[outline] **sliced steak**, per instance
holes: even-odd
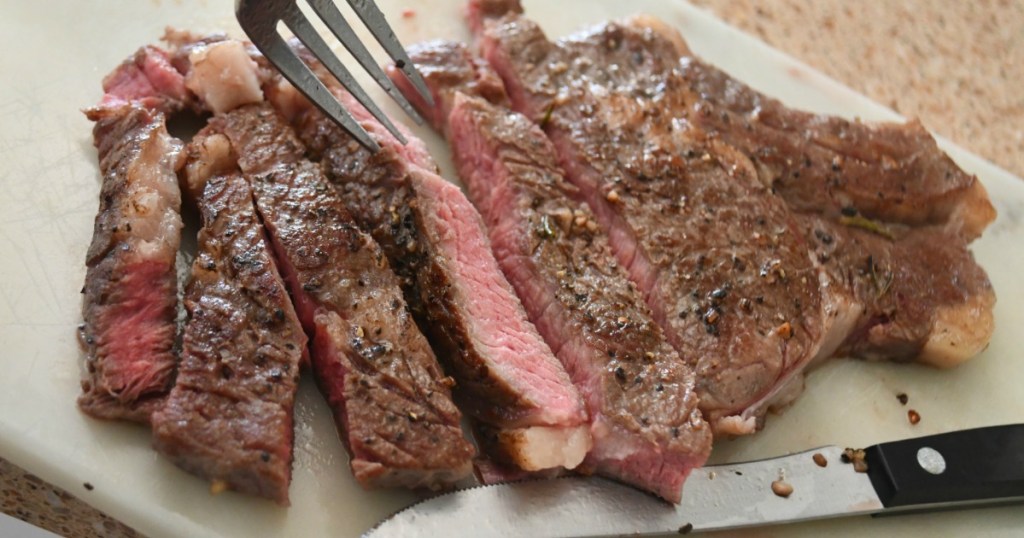
[[[313,340],[312,363],[320,387],[329,401],[344,442],[351,455],[350,464],[356,479],[365,486],[442,487],[464,477],[471,470],[472,446],[463,436],[459,414],[450,397],[452,380],[444,376],[431,349],[408,312],[398,281],[379,246],[366,234],[360,231],[319,166],[304,159],[304,147],[289,126],[268,104],[244,106],[213,119],[213,125],[227,136],[239,156],[239,164],[253,188],[257,207],[270,234],[284,276],[294,299],[298,315]]]
[[[93,132],[103,178],[93,237],[86,258],[87,271],[83,294],[83,319],[78,335],[85,350],[86,375],[78,405],[87,414],[100,418],[120,418],[145,422],[172,385],[176,360],[173,349],[176,330],[177,289],[175,261],[181,237],[180,194],[175,171],[178,165],[181,143],[167,134],[163,113],[139,105],[100,106],[87,113],[96,122]]]
[[[608,234],[611,249],[643,292],[654,317],[680,355],[696,369],[700,408],[717,433],[736,434],[753,432],[768,406],[792,397],[802,385],[802,370],[816,358],[830,355],[840,340],[832,332],[846,333],[819,288],[819,272],[811,262],[806,241],[786,205],[761,184],[748,159],[735,149],[705,136],[683,120],[694,96],[671,66],[678,61],[675,45],[660,39],[654,31],[611,23],[557,44],[549,42],[535,23],[513,13],[479,22],[482,51],[505,82],[514,108],[541,124],[554,144],[567,177],[579,190]],[[497,13],[496,2],[476,2],[489,7],[470,12]]]
[[[235,490],[260,495],[287,506],[292,461],[293,409],[301,362],[306,351],[306,338],[289,298],[253,204],[251,188],[238,171],[207,178],[197,201],[202,221],[196,257],[184,301],[188,317],[184,330],[181,361],[176,382],[165,404],[151,416],[155,448],[181,468],[211,481],[214,487],[224,486]],[[202,160],[224,159],[201,150]],[[201,145],[200,139],[193,139],[191,146]]]
[[[448,124],[448,116],[457,92],[479,97],[497,105],[508,107],[509,103],[503,82],[494,70],[484,61],[472,53],[467,45],[457,42],[438,40],[413,45],[407,50],[421,75],[429,82],[428,87],[433,97],[434,105],[429,105],[404,75],[392,65],[387,68],[389,76],[406,97],[437,131],[445,132]]]
[[[398,144],[384,134],[383,128],[348,104],[384,147],[374,156],[318,111],[309,107],[300,117],[300,133],[312,153],[321,158],[327,174],[359,224],[379,242],[400,279],[414,315],[457,384],[454,393],[461,407],[477,420],[478,439],[496,461],[528,471],[577,467],[591,447],[586,408],[568,375],[530,321],[494,257],[481,218],[462,192],[423,165],[434,168],[433,162],[418,156],[415,162],[399,154]]]
[[[544,133],[524,116],[497,105],[508,101],[492,70],[471,55],[463,43],[433,42],[411,47],[410,56],[426,80],[439,106],[433,109],[435,116],[447,118],[435,126],[447,133],[461,178],[484,216],[498,261],[523,301],[531,318],[568,370],[587,402],[594,445],[583,466],[588,470],[634,484],[677,503],[686,475],[705,461],[710,451],[711,432],[698,411],[692,372],[665,339],[640,294],[611,253],[606,235],[575,188],[562,177],[554,150]],[[405,95],[416,95],[406,78],[391,74]]]

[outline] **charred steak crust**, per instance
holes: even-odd
[[[203,225],[198,238],[198,250],[184,300],[188,316],[183,337],[182,356],[176,383],[163,407],[153,414],[152,421],[155,448],[185,470],[239,491],[260,495],[287,506],[292,461],[293,409],[301,363],[306,347],[306,338],[279,274],[252,201],[252,193],[244,178],[238,172],[209,180],[198,202]]]
[[[267,105],[241,107],[214,120],[235,146],[241,166],[254,190],[257,208],[267,226],[302,323],[313,339],[312,363],[318,382],[334,412],[343,441],[352,456],[350,464],[358,481],[365,486],[443,486],[464,477],[469,471],[473,448],[463,437],[459,413],[450,398],[450,379],[444,376],[428,344],[408,313],[396,276],[390,270],[385,255],[371,237],[360,231],[318,166],[303,159],[303,147],[289,126]]]
[[[93,133],[103,178],[93,238],[86,256],[87,273],[83,292],[83,322],[78,331],[85,353],[86,376],[82,383],[83,393],[77,402],[82,411],[97,418],[124,419],[145,422],[173,383],[175,363],[174,342],[176,331],[176,283],[175,260],[180,240],[180,194],[175,173],[181,143],[167,135],[163,114],[140,106],[129,105],[91,110],[90,116],[96,123]]]
[[[826,329],[817,271],[810,261],[806,244],[785,204],[758,181],[748,160],[737,151],[704,135],[681,120],[695,97],[670,66],[679,53],[673,44],[659,40],[652,30],[607,24],[557,44],[549,42],[535,23],[511,14],[486,23],[481,42],[485,56],[505,81],[514,107],[543,126],[555,145],[568,179],[578,187],[609,234],[611,248],[644,293],[654,315],[683,359],[693,361],[702,411],[719,433],[750,433],[773,397],[819,353]]]

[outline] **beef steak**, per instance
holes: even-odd
[[[528,319],[515,293],[497,266],[480,217],[460,189],[435,174],[433,161],[420,155],[410,160],[376,122],[356,110],[354,103],[346,103],[384,147],[378,154],[372,155],[317,110],[310,108],[300,116],[300,132],[314,155],[320,156],[327,174],[359,224],[379,242],[403,284],[412,312],[457,383],[454,393],[462,408],[477,420],[478,439],[495,461],[529,471],[557,468],[575,468],[592,446],[583,402],[564,369]]]
[[[230,140],[239,157],[240,166],[253,188],[257,207],[271,237],[282,272],[292,294],[300,320],[313,341],[311,361],[320,387],[326,396],[351,457],[350,464],[356,479],[365,486],[442,487],[462,478],[470,471],[473,448],[463,436],[459,412],[450,399],[451,379],[444,376],[429,345],[410,316],[396,278],[383,252],[370,236],[360,231],[319,166],[304,159],[304,147],[283,118],[266,103],[241,107],[214,118],[212,125]]]
[[[618,24],[607,24],[558,43],[549,42],[536,24],[511,10],[502,17],[479,22],[482,53],[505,81],[513,107],[541,125],[553,142],[567,178],[576,185],[607,232],[612,251],[638,285],[667,338],[696,372],[701,411],[718,433],[736,434],[753,432],[768,406],[791,397],[802,381],[801,371],[816,358],[833,353],[831,332],[839,329],[832,306],[821,298],[818,271],[808,256],[807,245],[787,205],[760,182],[743,155],[681,121],[694,96],[671,67],[678,60],[675,44],[661,39],[651,30]],[[494,5],[471,12],[498,13]]]
[[[182,357],[176,382],[165,404],[152,415],[154,447],[183,469],[235,490],[261,495],[287,506],[292,461],[293,409],[300,368],[306,349],[306,338],[280,276],[262,226],[256,214],[249,185],[238,171],[209,178],[197,201],[203,223],[197,240],[198,250],[184,299],[188,317],[183,334]]]
[[[90,110],[87,115],[96,122],[93,132],[103,179],[93,237],[85,259],[87,268],[82,311],[84,322],[79,328],[79,338],[85,350],[86,375],[77,405],[87,414],[100,418],[120,418],[146,422],[173,382],[175,364],[174,345],[177,309],[175,260],[181,238],[180,193],[175,172],[182,143],[167,134],[164,113],[136,104],[119,103]]]

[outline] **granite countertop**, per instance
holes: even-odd
[[[950,0],[869,0],[853,3],[836,0],[778,0],[768,3],[755,0],[690,0],[729,22],[907,117],[918,117],[928,128],[1019,176],[1024,176],[1024,94],[1019,88],[1024,87],[1024,3],[1013,0],[981,0],[973,3]],[[0,511],[64,536],[88,536],[125,537],[138,536],[133,530],[80,502],[73,493],[57,489],[0,458]]]

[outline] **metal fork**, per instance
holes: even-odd
[[[330,118],[373,152],[379,151],[379,145],[335,98],[307,65],[303,63],[277,31],[278,22],[283,22],[306,47],[363,106],[404,145],[407,141],[394,125],[365,92],[300,10],[296,0],[236,0],[235,13],[240,25],[255,46],[293,85]],[[313,10],[358,62],[380,86],[416,123],[421,124],[423,120],[397,89],[371,55],[332,0],[305,0]],[[428,103],[434,104],[430,92],[381,12],[373,0],[346,0],[353,10],[399,68],[409,79],[418,92]]]

